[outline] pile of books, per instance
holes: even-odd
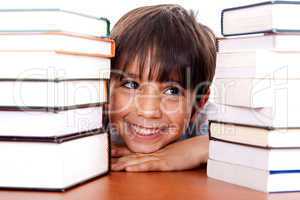
[[[110,60],[114,55],[115,49],[114,42],[107,37],[109,33],[109,20],[98,18],[59,9],[8,9],[0,11],[0,43],[0,59],[1,63],[0,84],[0,121],[0,188],[11,188],[49,190],[65,190],[86,181],[106,174],[109,170],[109,137],[103,124],[103,105],[107,102],[108,94],[108,80],[110,76]]]
[[[210,128],[210,143],[208,167],[208,176],[216,179],[262,191],[271,192],[300,191],[300,161],[298,157],[300,153],[300,129],[299,106],[300,98],[299,94],[300,78],[300,24],[298,18],[300,14],[300,2],[291,1],[273,1],[227,9],[222,11],[222,34],[226,37],[219,40],[219,47],[217,57],[216,79],[214,83],[215,89],[214,104],[210,105],[209,112]]]

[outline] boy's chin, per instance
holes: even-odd
[[[128,148],[133,152],[138,153],[143,153],[147,154],[155,152],[162,148],[160,145],[151,145],[147,144],[149,145],[143,144],[127,144]]]

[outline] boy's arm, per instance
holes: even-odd
[[[112,154],[114,158],[120,156],[112,165],[112,170],[115,171],[122,171],[122,170],[135,172],[142,171],[174,171],[185,170],[194,168],[198,167],[201,163],[206,163],[208,158],[208,147],[209,143],[208,136],[197,136],[185,140],[176,142],[165,147],[156,152],[148,154],[129,153],[128,151],[122,150],[126,154],[122,155],[120,154],[120,150],[118,155],[118,148],[113,148]]]

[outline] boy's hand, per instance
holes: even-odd
[[[162,149],[154,153],[146,154],[133,153],[128,150],[123,156],[115,160],[112,164],[112,171],[121,171],[123,170],[132,172],[153,171],[175,171],[191,169],[197,167],[202,163],[206,163],[208,158],[208,146],[209,142],[208,140],[208,136],[199,136],[174,143],[169,145]],[[123,153],[126,152],[122,150]]]
[[[131,154],[135,154],[129,150],[125,145],[122,145],[112,144],[111,155],[113,158],[117,158],[130,155]]]

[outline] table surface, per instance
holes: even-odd
[[[0,190],[0,199],[3,200],[98,200],[123,199],[127,200],[144,199],[164,199],[162,200],[171,199],[190,200],[194,199],[209,200],[264,200],[300,200],[300,193],[288,193],[268,194],[218,181],[207,177],[205,169],[198,169],[193,171],[173,172],[129,173],[125,172],[113,172],[109,175],[75,188],[63,193],[55,192],[42,192],[20,191],[14,191]]]

